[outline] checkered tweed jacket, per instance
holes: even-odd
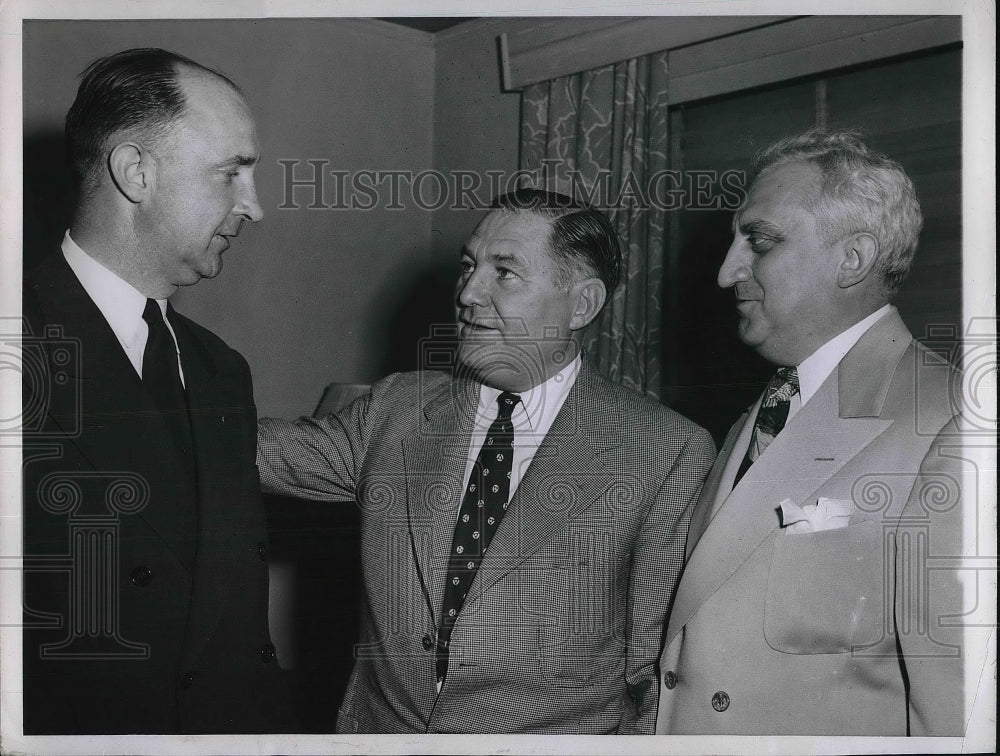
[[[357,659],[338,718],[339,732],[388,733],[652,733],[657,701],[656,665],[664,626],[681,568],[691,510],[716,453],[707,432],[670,410],[602,378],[584,363],[572,390],[521,481],[469,591],[451,639],[449,671],[440,695],[436,692],[433,641],[439,623],[448,556],[462,493],[478,384],[430,372],[391,375],[343,411],[318,420],[260,420],[258,464],[266,491],[332,501],[357,501],[362,511],[363,605]]]

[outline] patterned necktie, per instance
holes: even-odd
[[[796,367],[781,367],[776,373],[767,386],[758,412],[752,438],[733,485],[738,483],[752,463],[756,461],[767,447],[784,427],[789,413],[791,398],[800,391]]]
[[[448,652],[451,634],[466,595],[480,565],[485,552],[509,503],[510,479],[512,468],[513,442],[513,427],[511,416],[520,400],[519,396],[504,392],[497,397],[498,416],[489,428],[483,445],[475,462],[461,505],[450,554],[437,643],[437,680],[440,686],[446,676],[448,665]]]
[[[162,310],[154,299],[148,299],[142,316],[149,329],[143,357],[142,382],[155,401],[192,475],[194,471],[193,444],[186,400],[179,373],[177,352],[174,340],[163,318]]]

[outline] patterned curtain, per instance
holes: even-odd
[[[587,355],[607,377],[658,400],[660,392],[661,310],[667,220],[663,202],[649,201],[649,189],[669,166],[668,101],[668,53],[663,52],[529,86],[522,93],[520,168],[540,177],[535,186],[583,198],[608,213],[623,240],[624,262],[623,281],[584,338]]]

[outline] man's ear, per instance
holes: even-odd
[[[574,297],[575,307],[570,323],[570,329],[576,331],[586,327],[600,312],[605,302],[607,294],[605,284],[599,278],[589,278],[574,284],[571,291]]]
[[[111,176],[117,188],[131,203],[138,203],[145,199],[151,191],[155,168],[151,154],[144,148],[133,142],[124,142],[115,146],[109,155],[108,164]]]
[[[837,283],[840,288],[849,288],[865,280],[872,272],[879,250],[879,243],[869,232],[851,234],[841,242],[841,258],[837,273]]]

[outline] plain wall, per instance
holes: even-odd
[[[423,170],[431,165],[434,74],[433,36],[380,21],[358,19],[194,20],[190,21],[28,21],[24,27],[25,266],[57,248],[72,208],[71,181],[63,144],[63,124],[84,67],[95,58],[130,47],[164,47],[224,72],[243,88],[256,116],[262,153],[256,181],[265,216],[262,224],[246,224],[225,257],[221,276],[181,290],[171,299],[177,309],[215,332],[246,357],[252,369],[259,414],[291,417],[312,412],[328,382],[369,382],[414,360],[398,331],[399,322],[413,323],[412,307],[435,265],[429,213],[413,207],[363,211],[307,209],[311,191],[295,190],[300,209],[282,209],[285,175],[279,160],[299,160],[296,178],[309,177],[308,160],[328,160],[327,170]]]
[[[475,195],[487,202],[491,199],[486,171],[501,171],[507,176],[513,176],[519,165],[520,92],[503,92],[500,77],[498,39],[500,35],[537,24],[537,19],[496,18],[478,20],[438,33],[435,40],[434,167],[440,171],[453,175],[458,171],[472,171],[482,177],[482,184]],[[434,212],[432,232],[435,252],[454,256],[456,272],[459,252],[472,229],[486,212],[482,210],[448,207]]]

